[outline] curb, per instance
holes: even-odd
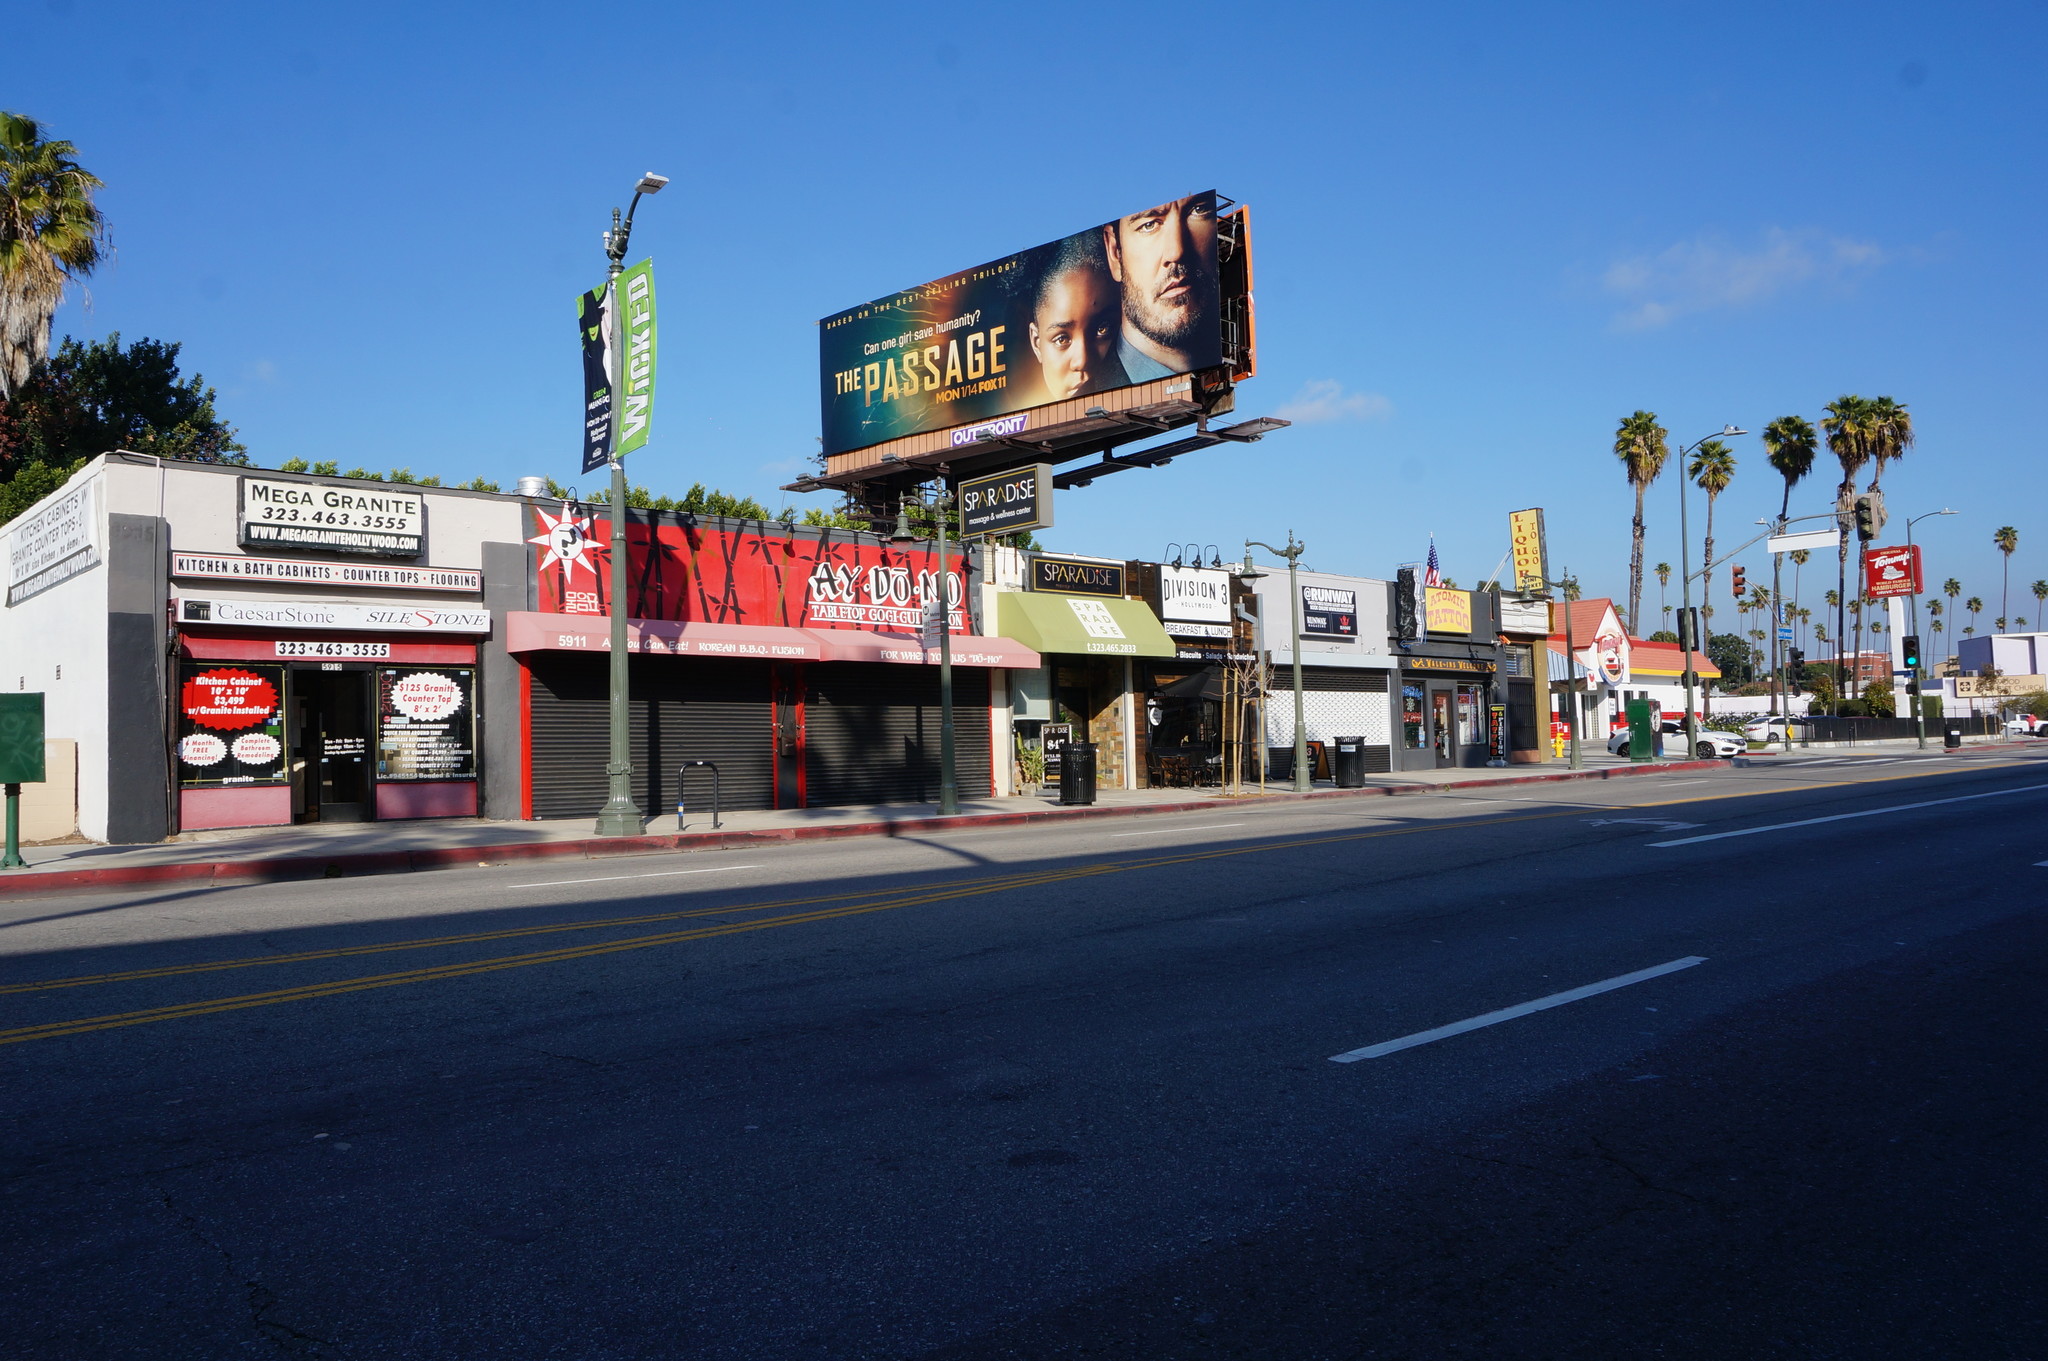
[[[157,884],[214,887],[499,866],[518,861],[585,859],[724,849],[860,837],[889,837],[964,829],[1218,810],[1219,799],[1109,807],[1091,806],[730,832],[685,833],[318,856],[297,856],[247,860],[212,860],[101,869],[57,870],[0,878],[0,900]],[[1231,802],[1231,807],[1381,796],[1409,796],[1466,790],[1728,768],[1729,760],[1715,759],[1464,780],[1443,784],[1392,785],[1257,795]]]

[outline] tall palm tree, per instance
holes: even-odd
[[[1975,620],[1984,608],[1984,603],[1981,597],[1972,596],[1965,603],[1964,607],[1970,616],[1971,624],[1964,632],[1974,635],[1975,631]]]
[[[2030,591],[2037,600],[2037,620],[2044,618],[2042,611],[2048,611],[2048,579],[2038,579],[2030,586]]]
[[[1737,462],[1726,443],[1718,439],[1707,439],[1697,447],[1687,470],[1689,476],[1707,495],[1707,514],[1702,568],[1703,602],[1710,596],[1714,546],[1713,519],[1716,500],[1731,482]]]
[[[1769,422],[1761,432],[1769,463],[1783,477],[1785,485],[1781,506],[1780,520],[1789,515],[1789,498],[1793,487],[1811,471],[1818,447],[1817,435],[1812,425],[1800,416],[1791,415]]]
[[[1869,490],[1877,491],[1886,463],[1902,458],[1915,441],[1913,422],[1906,405],[1886,396],[1872,399],[1867,406],[1866,415],[1870,453],[1875,466]]]
[[[89,276],[107,252],[104,221],[91,196],[103,183],[77,165],[71,142],[47,139],[37,121],[0,110],[0,399],[8,396],[27,381],[31,368],[48,354],[52,320],[70,282]]]
[[[1669,622],[1670,608],[1665,601],[1665,592],[1672,569],[1668,562],[1658,562],[1653,569],[1659,583],[1660,591],[1660,615],[1667,624]]]
[[[2001,616],[2008,614],[2010,561],[2017,548],[2018,534],[2015,527],[2009,525],[2000,528],[1994,532],[1993,539],[1994,544],[2003,555],[2003,581],[2001,599]]]
[[[1667,430],[1658,424],[1654,413],[1639,410],[1619,421],[1613,447],[1615,454],[1621,459],[1635,498],[1630,569],[1628,631],[1641,635],[1639,614],[1643,571],[1643,549],[1645,532],[1643,508],[1646,491],[1660,474],[1669,456]]]
[[[1855,479],[1870,458],[1870,401],[1853,394],[1844,394],[1825,406],[1822,426],[1828,446],[1840,464],[1843,476],[1837,488],[1836,511],[1842,534],[1838,550],[1838,594],[1836,622],[1837,655],[1840,651],[1839,639],[1846,629],[1839,595],[1846,595],[1846,561],[1856,493]]]

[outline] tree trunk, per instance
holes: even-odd
[[[1639,621],[1640,596],[1642,588],[1643,554],[1645,531],[1643,512],[1646,485],[1638,479],[1635,483],[1635,510],[1632,525],[1632,551],[1631,555],[1628,629],[1631,634],[1641,636]]]

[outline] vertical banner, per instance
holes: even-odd
[[[1523,595],[1543,594],[1548,576],[1543,514],[1540,507],[1512,512],[1510,518],[1512,558],[1516,588]]]
[[[623,377],[619,385],[623,404],[619,418],[618,456],[623,456],[646,445],[655,390],[656,336],[655,298],[651,259],[627,269],[618,280],[624,330]]]
[[[579,296],[578,319],[583,369],[583,388],[585,396],[585,433],[581,471],[587,474],[605,467],[609,457],[612,436],[613,398],[607,363],[607,350],[613,324],[607,286],[602,285]]]

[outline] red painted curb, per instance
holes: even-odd
[[[1138,805],[1057,807],[994,813],[807,826],[572,840],[248,860],[209,860],[156,865],[53,871],[0,878],[0,899],[35,897],[53,893],[115,889],[147,884],[244,885],[491,866],[516,861],[593,859],[873,836],[891,837],[984,827],[1014,826],[1085,819],[1217,811],[1220,807],[1378,796],[1406,796],[1461,790],[1714,769],[1728,766],[1727,760],[1691,761],[1430,783],[1312,791],[1273,791],[1224,804],[1217,799]]]

